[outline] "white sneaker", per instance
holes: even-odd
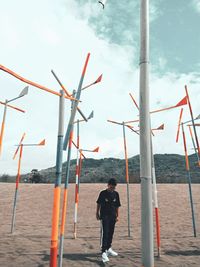
[[[105,263],[109,261],[109,259],[106,252],[103,252],[102,255],[102,259],[103,263]]]
[[[118,256],[118,253],[116,252],[111,248],[110,247],[107,251],[107,255],[110,256],[108,255],[114,256]]]

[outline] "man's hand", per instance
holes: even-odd
[[[119,220],[119,217],[116,217],[116,222],[120,221]]]
[[[96,213],[96,219],[99,220],[100,220],[100,216],[99,213]]]

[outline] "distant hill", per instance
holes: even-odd
[[[88,158],[83,160],[81,175],[81,183],[106,183],[108,179],[112,177],[116,178],[119,183],[125,183],[125,160],[113,158],[106,158],[97,160],[92,158]],[[157,183],[187,183],[187,174],[185,168],[185,157],[181,155],[175,154],[157,154],[154,156],[155,162]],[[139,155],[129,158],[129,175],[130,183],[140,183],[139,172]],[[55,179],[55,166],[50,168],[42,170],[38,172],[40,179],[37,181],[45,183],[54,183]],[[194,154],[189,156],[190,165],[191,173],[192,183],[200,183],[200,168],[196,164],[196,155]],[[76,160],[71,160],[70,174],[70,178],[69,182],[75,182],[75,174]],[[7,175],[3,175],[0,177],[0,181],[9,182],[14,182],[16,177],[11,177]],[[63,163],[62,181],[64,184],[66,169],[66,162]],[[27,175],[22,175],[21,180],[30,181],[31,173],[25,174]]]

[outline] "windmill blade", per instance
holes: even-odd
[[[29,86],[26,86],[21,92],[18,97],[22,97],[28,94],[28,90]]]
[[[150,112],[150,114],[163,111],[168,110],[179,107],[180,106],[188,104],[187,103],[187,96],[185,97],[174,106],[169,107],[156,110]]]
[[[194,119],[196,120],[200,119],[200,114]]]
[[[177,103],[174,107],[178,107],[184,105],[188,104],[187,103],[187,96],[185,96],[181,101]]]
[[[92,86],[93,85],[98,83],[101,82],[103,74],[101,74],[95,81],[86,86],[81,89],[82,90],[84,90]]]
[[[43,139],[42,141],[37,144],[40,146],[45,145],[45,141],[47,140]]]
[[[164,130],[164,124],[160,125],[157,129],[158,130]]]
[[[91,152],[99,152],[99,147],[97,147]]]
[[[181,123],[182,116],[183,112],[183,108],[182,107],[180,113],[179,118],[178,125],[176,139],[176,143],[178,143],[179,136]]]
[[[88,120],[94,117],[94,111],[92,111],[88,117],[87,120]]]
[[[13,159],[14,160],[18,152],[19,148],[21,145],[25,137],[25,132],[22,136],[22,137],[16,150],[14,154]]]
[[[153,130],[151,131],[160,130],[164,130],[164,124],[163,124],[158,127],[150,130]]]

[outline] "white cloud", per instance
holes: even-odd
[[[200,13],[200,0],[193,0],[193,2],[192,2],[194,7],[196,10],[196,11]]]

